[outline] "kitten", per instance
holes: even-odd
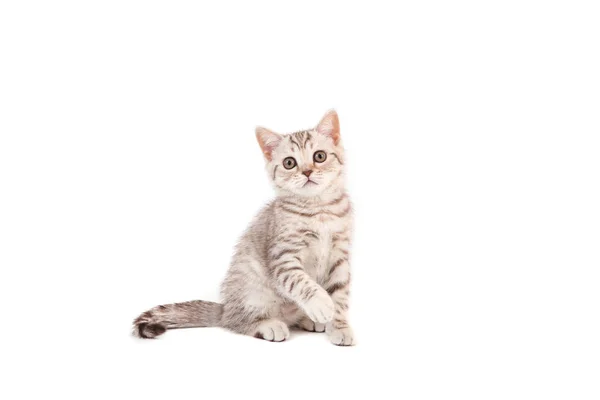
[[[332,344],[346,346],[354,344],[354,336],[347,319],[350,281],[349,250],[352,222],[350,201],[344,186],[344,152],[341,142],[338,115],[332,110],[326,114],[314,129],[281,135],[261,127],[256,128],[256,136],[265,158],[267,171],[278,196],[260,212],[240,239],[221,290],[222,304],[199,300],[158,306],[141,314],[134,322],[134,334],[143,338],[153,338],[172,328],[219,326],[235,332],[279,343],[289,337],[289,327],[298,327],[309,331],[326,332]]]

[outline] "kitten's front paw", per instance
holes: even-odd
[[[303,317],[297,325],[301,328],[307,331],[314,332],[324,332],[326,327],[325,324],[321,323],[317,323],[313,322],[310,318],[306,317]]]
[[[338,329],[335,328],[330,331],[328,331],[328,335],[331,342],[336,345],[341,346],[351,346],[355,344],[354,335],[352,330],[349,326],[344,328]]]
[[[312,298],[305,303],[303,307],[305,312],[310,319],[316,323],[325,324],[333,319],[334,311],[334,304],[330,296],[323,289],[315,294]]]

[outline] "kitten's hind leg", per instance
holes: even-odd
[[[228,308],[226,304],[222,326],[236,333],[251,336],[269,341],[280,342],[288,339],[290,335],[288,325],[280,319],[270,317],[268,313],[259,313],[252,309],[235,307]]]
[[[287,325],[282,321],[275,318],[271,318],[260,322],[256,325],[253,336],[262,339],[275,342],[280,342],[285,340],[289,338],[290,333]]]

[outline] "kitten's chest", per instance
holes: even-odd
[[[329,259],[332,246],[332,238],[335,231],[333,225],[319,221],[315,221],[306,228],[315,234],[311,236],[312,240],[310,240],[307,250],[307,264],[305,267],[309,275],[319,282],[323,282],[326,277],[329,264]]]

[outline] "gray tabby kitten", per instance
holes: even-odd
[[[314,129],[281,135],[261,127],[256,128],[256,136],[264,155],[267,170],[278,196],[259,213],[241,238],[222,287],[222,304],[201,300],[158,306],[141,314],[134,322],[134,334],[143,338],[153,338],[172,328],[220,326],[235,332],[277,342],[286,340],[289,336],[289,327],[298,327],[309,331],[326,332],[332,344],[346,346],[354,344],[354,337],[348,321],[350,273],[349,254],[352,222],[350,201],[344,186],[344,152],[341,142],[338,116],[335,111],[329,111]]]

